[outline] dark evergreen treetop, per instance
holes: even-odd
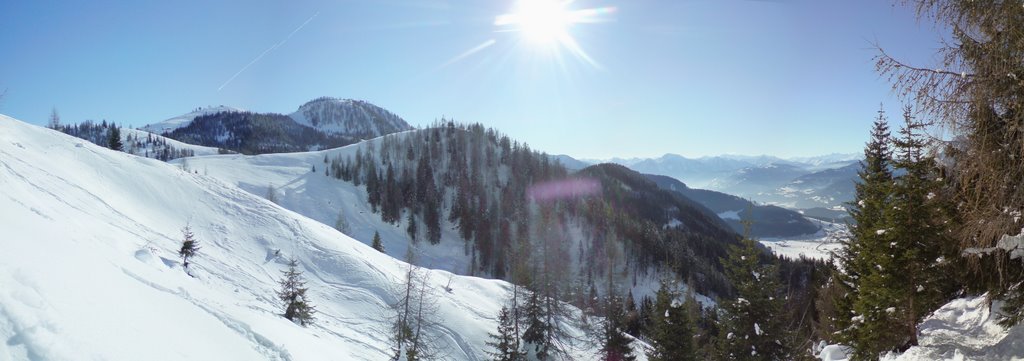
[[[115,126],[111,126],[108,134],[108,138],[107,147],[112,150],[121,151],[123,150],[123,144],[121,138],[120,131],[119,127]]]

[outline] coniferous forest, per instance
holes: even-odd
[[[601,164],[572,173],[546,155],[480,124],[464,124],[442,120],[421,131],[390,135],[347,156],[324,156],[324,175],[366,187],[369,205],[386,222],[405,225],[411,241],[427,245],[439,243],[443,227],[449,225],[465,243],[464,252],[473,260],[470,273],[506,279],[524,287],[506,311],[522,321],[522,327],[536,332],[518,334],[514,344],[538,344],[531,355],[557,355],[560,342],[556,319],[568,316],[559,304],[566,301],[591,315],[603,317],[603,343],[628,341],[617,336],[623,331],[647,341],[668,326],[692,330],[693,340],[684,347],[707,357],[725,354],[713,345],[723,345],[722,309],[700,307],[694,294],[714,295],[727,299],[759,299],[745,293],[756,291],[779,311],[748,316],[744,322],[774,325],[764,344],[783,343],[773,354],[792,356],[809,347],[814,329],[815,286],[826,265],[807,259],[779,259],[737,234],[711,211],[676,192],[663,189],[643,175],[618,165]],[[531,191],[536,185],[594,180],[600,196],[540,199]],[[652,294],[636,295],[626,291],[644,276],[663,280],[662,296]],[[509,349],[508,326],[494,335],[501,359],[516,359]],[[658,319],[671,305],[686,325],[667,325]],[[746,288],[736,288],[740,277],[761,271],[765,279],[752,280]],[[740,265],[729,265],[741,249],[753,256]],[[621,359],[622,345],[604,350],[608,359]],[[688,295],[677,293],[683,281],[691,287]],[[729,270],[735,267],[753,267],[764,271]],[[659,351],[667,355],[678,355],[677,351]],[[665,297],[673,298],[667,307]]]

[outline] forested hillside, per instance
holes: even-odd
[[[649,174],[645,176],[655,182],[660,188],[679,193],[690,199],[699,203],[714,212],[736,232],[743,232],[749,221],[750,235],[757,237],[781,237],[811,234],[818,231],[819,227],[806,219],[798,212],[770,205],[760,205],[743,198],[715,191],[691,188],[674,178],[666,176]]]
[[[337,147],[353,143],[359,139],[345,135],[323,133],[313,128],[299,124],[286,115],[270,113],[236,112],[222,112],[213,114],[201,115],[188,124],[165,133],[167,137],[187,143],[233,150],[245,154],[255,154],[304,151]]]
[[[124,128],[116,124],[104,121],[97,123],[89,120],[78,124],[52,125],[55,130],[86,140],[94,144],[136,155],[166,161],[184,157],[189,157],[199,155],[226,154],[232,152],[225,149],[199,146],[183,143],[144,131]]]
[[[473,271],[499,278],[509,277],[519,267],[532,264],[534,253],[553,252],[555,259],[570,260],[563,266],[588,265],[587,269],[604,269],[609,247],[620,248],[623,253],[613,262],[634,278],[664,267],[675,269],[681,276],[693,278],[699,291],[727,295],[728,289],[716,261],[725,255],[725,245],[735,244],[737,236],[710,211],[682,196],[663,191],[637,173],[620,166],[608,165],[593,166],[571,175],[561,164],[551,162],[549,157],[482,125],[460,125],[446,121],[421,131],[384,137],[379,146],[369,147],[353,156],[325,158],[328,168],[324,171],[341,180],[366,185],[368,201],[386,222],[404,225],[412,242],[439,243],[441,220],[451,221],[465,243],[465,253],[471,260]],[[595,287],[592,274],[574,275],[585,278],[585,287]]]

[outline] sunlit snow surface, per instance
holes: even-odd
[[[991,308],[984,296],[954,299],[926,318],[918,327],[919,346],[912,347],[904,353],[883,355],[879,360],[886,361],[923,361],[946,360],[956,361],[971,360],[1024,360],[1024,326],[1017,326],[1006,329],[997,324],[998,318],[993,309],[998,312],[999,302],[994,302]],[[840,346],[832,345],[820,351],[819,358],[828,361],[846,361]]]
[[[200,108],[192,112],[168,119],[152,124],[145,126],[141,130],[157,134],[161,134],[165,132],[169,132],[179,128],[187,126],[196,118],[200,116],[215,114],[223,112],[244,112],[245,110],[228,106],[220,105]]]
[[[777,255],[795,259],[801,256],[809,258],[826,260],[831,257],[831,252],[838,250],[842,247],[841,241],[849,237],[849,232],[846,224],[826,222],[815,220],[811,220],[821,227],[818,232],[810,235],[794,237],[776,238],[768,238],[760,239],[761,243],[770,249]]]
[[[388,339],[389,307],[396,299],[393,286],[401,277],[406,265],[340,233],[330,227],[280,207],[233,185],[195,171],[187,174],[178,166],[109,150],[57,132],[0,116],[0,247],[0,360],[384,360],[392,356]],[[444,351],[445,360],[485,360],[487,335],[496,328],[495,317],[506,296],[508,283],[430,271],[429,289],[438,295],[438,325],[429,331],[438,337],[433,347]],[[318,311],[316,324],[303,329],[280,316],[281,308],[274,296],[286,257],[296,257],[310,287],[310,296]],[[202,248],[192,263],[194,278],[183,273],[177,253],[181,240],[180,228],[190,223]],[[571,352],[574,359],[593,359],[595,345],[581,344]],[[583,336],[577,327],[568,327],[570,335]]]

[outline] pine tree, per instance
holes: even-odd
[[[411,247],[407,250],[406,259],[408,269],[403,280],[393,291],[398,297],[398,302],[392,305],[395,312],[392,334],[394,360],[404,359],[408,361],[435,359],[439,358],[432,346],[437,343],[437,339],[426,336],[426,328],[436,324],[435,316],[438,310],[437,302],[429,284],[429,273],[420,272],[414,264],[414,254]]]
[[[877,242],[862,249],[862,258],[875,264],[875,268],[867,270],[858,284],[859,296],[853,303],[860,322],[857,338],[852,344],[855,349],[854,357],[864,359],[873,358],[886,351],[906,349],[917,344],[917,325],[925,316],[950,298],[954,291],[949,259],[956,258],[957,254],[949,238],[948,215],[950,208],[936,193],[942,192],[934,160],[924,154],[925,142],[919,132],[923,125],[914,119],[910,107],[904,111],[905,125],[900,131],[900,137],[894,141],[899,154],[893,164],[905,172],[895,179],[885,212],[887,226],[880,235],[887,242]]]
[[[663,280],[656,294],[654,303],[651,312],[651,326],[648,334],[652,348],[648,353],[648,359],[652,361],[696,360],[696,350],[693,341],[693,332],[694,324],[690,317],[689,310],[676,302],[677,294],[672,290],[673,286],[668,280]]]
[[[641,336],[641,323],[639,311],[631,289],[625,297],[625,318],[623,324],[623,331],[631,335],[637,336]]]
[[[604,361],[633,361],[636,357],[633,355],[631,345],[633,340],[626,336],[622,331],[624,324],[625,314],[622,302],[620,297],[610,293],[607,297],[607,303],[605,306],[605,318],[602,337],[603,345],[602,344],[600,359]]]
[[[342,233],[347,234],[351,233],[350,226],[347,217],[345,213],[344,207],[343,205],[339,211],[339,214],[335,225],[335,229]]]
[[[944,130],[951,130],[949,138],[958,140],[946,148],[946,161],[953,165],[945,169],[945,179],[950,188],[949,197],[956,206],[956,225],[954,234],[960,249],[982,251],[985,255],[972,258],[959,273],[969,273],[970,281],[962,285],[971,292],[988,292],[991,298],[1006,299],[1001,313],[1007,326],[1024,321],[1024,262],[1010,257],[1010,251],[998,248],[1000,238],[1021,233],[1020,217],[1024,207],[1024,132],[1020,132],[1024,95],[1021,54],[1024,48],[1020,30],[1024,25],[1023,9],[1019,3],[999,0],[914,0],[906,2],[916,5],[919,19],[953,31],[937,51],[941,64],[905,64],[879,49],[876,66],[880,73],[894,81],[894,89],[913,98],[921,112],[941,122]]]
[[[184,271],[188,274],[189,270],[190,260],[197,254],[200,248],[198,240],[195,239],[194,234],[191,230],[189,225],[186,225],[182,230],[183,238],[182,245],[179,251],[179,256],[182,258]]]
[[[551,351],[551,327],[547,321],[547,310],[544,309],[544,304],[539,298],[537,292],[531,292],[525,308],[526,329],[523,334],[522,339],[524,346],[533,346],[532,352],[538,360],[546,360],[549,356]]]
[[[782,342],[787,338],[781,320],[782,311],[782,298],[778,296],[778,270],[775,264],[762,264],[760,260],[763,253],[754,240],[744,238],[741,246],[730,246],[729,259],[723,260],[727,277],[734,287],[737,298],[723,303],[724,317],[721,330],[722,344],[724,357],[731,360],[784,360],[789,355]]]
[[[525,354],[519,350],[518,337],[516,334],[514,317],[507,307],[502,307],[499,313],[497,333],[489,335],[491,341],[486,343],[495,350],[488,353],[494,361],[516,361],[525,360]]]
[[[383,185],[379,174],[377,173],[375,164],[371,162],[367,167],[369,170],[367,175],[366,184],[368,196],[368,202],[370,203],[372,212],[377,213],[378,208],[382,208],[382,191]]]
[[[309,288],[305,287],[306,281],[303,279],[302,272],[298,270],[298,263],[296,259],[291,259],[288,264],[289,269],[282,272],[284,277],[279,282],[281,288],[277,294],[278,298],[283,304],[285,309],[283,316],[289,320],[302,326],[306,326],[313,323],[315,310],[313,306],[309,301],[306,294]]]
[[[834,318],[829,320],[832,324],[832,328],[838,330],[837,340],[848,345],[853,345],[857,342],[859,323],[851,322],[855,314],[853,302],[859,298],[859,284],[863,281],[863,277],[877,268],[867,250],[879,249],[881,244],[887,244],[887,237],[884,233],[887,226],[885,213],[890,205],[891,192],[893,187],[891,138],[884,110],[879,110],[871,132],[871,139],[864,149],[865,159],[862,164],[862,168],[858,173],[860,181],[855,184],[856,195],[854,201],[848,204],[848,210],[854,222],[849,225],[852,237],[844,241],[844,246],[836,255],[835,261],[841,272],[835,270],[832,274],[834,291],[829,292],[834,296],[831,301],[835,311]]]
[[[111,126],[109,129],[108,140],[108,148],[112,150],[123,151],[123,146],[120,133],[119,127],[115,126]]]
[[[383,188],[381,195],[381,200],[382,218],[385,222],[392,223],[397,223],[400,219],[400,205],[401,193],[398,188],[394,168],[391,164],[388,164],[385,173]]]
[[[434,245],[438,244],[440,242],[441,234],[441,228],[440,224],[441,220],[441,211],[436,189],[433,185],[428,185],[428,195],[424,207],[424,220],[427,230],[427,237],[429,242]]]
[[[376,250],[382,253],[386,253],[381,241],[381,236],[380,238],[379,232],[375,231],[372,241],[371,247]]]
[[[59,130],[61,126],[61,121],[56,107],[54,107],[51,112],[50,118],[49,119],[48,128],[56,130]]]
[[[407,233],[413,243],[416,243],[418,230],[417,223],[413,212],[408,212],[407,222],[408,224],[406,230]]]
[[[934,160],[924,154],[926,143],[919,132],[923,125],[914,119],[910,107],[904,110],[905,125],[900,131],[901,137],[893,141],[899,153],[895,160],[882,158],[880,152],[870,152],[881,137],[876,130],[866,153],[870,162],[873,154],[905,172],[894,180],[888,172],[871,174],[866,166],[858,192],[857,207],[851,213],[857,222],[848,248],[838,260],[845,273],[833,272],[833,277],[852,290],[845,299],[833,294],[835,310],[846,312],[842,307],[852,311],[851,322],[840,329],[840,340],[854,349],[853,358],[861,360],[876,359],[882,352],[903,350],[917,344],[917,325],[925,316],[951,297],[955,289],[949,260],[958,257],[952,244],[948,224],[952,207],[935,194],[943,192]],[[837,319],[844,318],[842,314],[836,314]],[[883,184],[874,183],[882,178]]]

